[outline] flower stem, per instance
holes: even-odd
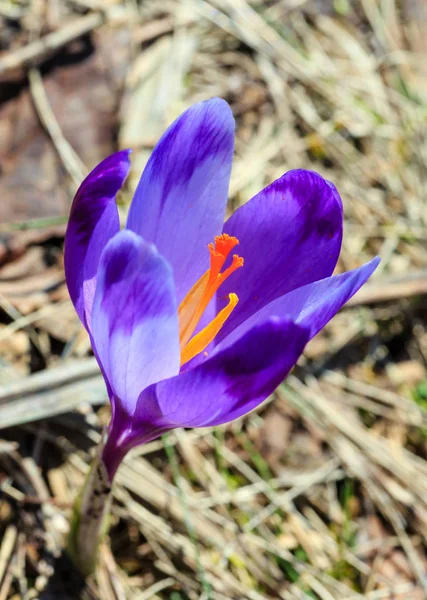
[[[103,460],[102,455],[104,445],[100,444],[84,484],[74,503],[68,545],[68,551],[75,564],[83,574],[87,576],[95,570],[99,547],[107,530],[108,520],[108,513],[111,501],[111,485],[109,476]]]

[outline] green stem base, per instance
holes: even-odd
[[[103,443],[98,449],[82,489],[74,503],[68,542],[68,552],[74,563],[85,576],[90,575],[96,568],[99,547],[108,529],[108,514],[111,501],[111,483],[102,457]]]

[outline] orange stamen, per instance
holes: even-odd
[[[211,343],[222,327],[234,309],[238,302],[238,298],[236,294],[232,293],[229,296],[229,302],[227,306],[222,309],[210,323],[190,340],[182,350],[181,355],[181,364],[184,364],[201,352]]]
[[[208,269],[194,285],[181,303],[178,310],[180,337],[180,341],[182,346],[182,341],[190,329],[191,323],[195,313],[199,306],[205,291],[209,279],[210,271]]]
[[[190,341],[193,334],[204,312],[219,288],[232,273],[243,265],[243,258],[238,255],[234,255],[230,266],[222,272],[221,271],[232,249],[239,243],[238,239],[227,234],[223,234],[214,238],[216,243],[208,245],[210,256],[210,267],[194,285],[179,306],[178,313],[180,331],[181,365],[200,352],[211,342],[233,310],[239,300],[235,294],[229,294],[230,301],[228,305],[220,311],[213,321]]]

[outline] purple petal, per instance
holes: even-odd
[[[309,339],[313,338],[354,294],[359,290],[375,270],[380,262],[380,258],[375,258],[368,263],[354,270],[335,276],[311,283],[295,290],[275,300],[261,309],[238,327],[217,346],[215,351],[220,351],[223,347],[227,347],[259,323],[274,316],[282,318],[288,318],[309,331]]]
[[[105,246],[111,237],[119,231],[119,219],[115,201],[116,194],[123,184],[129,169],[129,150],[125,150],[110,156],[100,163],[88,176],[83,182],[77,192],[72,205],[65,239],[64,256],[65,275],[70,296],[81,321],[88,330],[90,329],[90,318],[96,284],[96,275],[101,254]]]
[[[134,419],[136,428],[138,420],[146,421],[146,395],[155,394],[165,420],[172,426],[182,426],[189,427],[217,425],[234,419],[250,411],[268,397],[286,376],[294,365],[302,352],[308,338],[308,331],[286,319],[270,319],[248,332],[232,345],[217,353],[213,357],[197,367],[178,376],[159,383],[142,394],[137,406]],[[148,395],[151,407],[154,400]]]
[[[179,372],[180,360],[177,309],[172,274],[169,265],[153,246],[132,232],[126,230],[117,234],[107,245],[101,258],[92,316],[92,334],[97,356],[114,395],[112,402],[116,402],[128,415],[132,414],[139,395],[144,388],[164,378],[173,376]]]
[[[127,226],[150,242],[155,243],[159,251],[172,266],[179,303],[209,265],[209,253],[206,245],[222,230],[225,213],[234,142],[234,121],[228,104],[220,99],[212,99],[192,106],[177,119],[164,134],[154,150],[140,180],[130,209]]]
[[[220,289],[219,309],[230,292],[235,292],[239,298],[239,304],[224,327],[219,339],[223,339],[234,328],[271,301],[299,287],[331,275],[335,267],[341,247],[343,218],[341,200],[334,186],[315,172],[296,170],[285,174],[236,211],[225,224],[223,231],[241,240],[235,251],[245,259],[245,265],[231,276]]]

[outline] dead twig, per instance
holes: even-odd
[[[385,302],[427,294],[427,270],[421,270],[404,276],[396,277],[383,277],[365,285],[359,291],[354,297],[349,300],[346,306],[360,306]]]
[[[80,18],[64,26],[60,29],[45,36],[27,45],[16,50],[10,51],[0,58],[0,74],[8,73],[14,70],[31,65],[38,64],[49,57],[57,50],[70,42],[83,36],[100,26],[104,21],[104,16],[100,11]]]
[[[40,120],[50,136],[61,159],[65,168],[73,180],[76,186],[82,181],[87,173],[87,169],[77,154],[64,136],[60,126],[51,107],[43,84],[43,80],[38,69],[32,67],[28,74],[31,94]]]

